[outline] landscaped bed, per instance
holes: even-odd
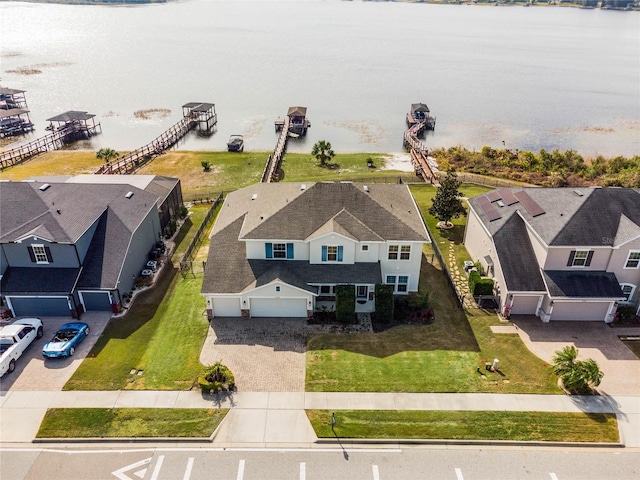
[[[48,410],[41,424],[36,438],[96,438],[153,437],[157,438],[166,437],[209,437],[215,430],[227,413],[229,409],[181,409],[159,408],[117,408],[113,409],[97,408],[56,408]]]
[[[602,414],[543,412],[480,411],[385,411],[351,410],[334,411],[322,410],[307,410],[307,414],[318,438],[359,439],[431,439],[476,440],[531,441],[618,443],[620,438],[615,414]],[[335,415],[336,424],[332,431],[331,413]]]

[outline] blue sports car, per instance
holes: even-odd
[[[58,331],[54,335],[53,339],[45,344],[42,351],[43,356],[52,358],[63,357],[68,357],[74,355],[76,348],[80,343],[89,333],[89,327],[87,323],[78,322],[76,323],[69,323],[62,325]]]

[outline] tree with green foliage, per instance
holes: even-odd
[[[311,154],[319,161],[321,166],[326,166],[328,162],[332,160],[335,155],[335,153],[332,149],[331,143],[324,140],[320,140],[314,144]]]
[[[566,390],[572,393],[582,394],[589,393],[600,384],[604,374],[593,359],[576,360],[579,352],[576,346],[567,346],[560,350],[556,351],[552,361],[555,373],[559,376]]]
[[[107,165],[110,161],[118,156],[118,152],[113,149],[109,148],[100,148],[96,153],[96,158],[97,158],[104,161]]]
[[[458,179],[455,171],[449,170],[437,189],[432,205],[429,209],[429,213],[443,223],[444,228],[450,228],[452,225],[450,220],[462,216],[466,216],[466,210],[461,200],[462,195],[459,190],[461,183]]]

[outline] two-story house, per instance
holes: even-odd
[[[348,182],[288,183],[258,183],[231,193],[226,198],[213,229],[201,294],[206,297],[208,317],[308,317],[321,307],[332,308],[335,304],[335,291],[337,284],[355,285],[356,312],[372,312],[375,308],[374,288],[376,284],[392,284],[397,295],[418,290],[423,244],[429,242],[429,236],[419,210],[406,185],[384,184],[362,185]]]
[[[29,181],[25,182],[0,182],[0,291],[3,308],[9,308],[15,316],[30,315],[46,316],[63,315],[79,315],[86,310],[110,310],[122,300],[122,294],[131,291],[135,281],[148,260],[148,253],[160,239],[161,227],[157,204],[158,196],[128,184],[52,183]]]
[[[473,260],[479,260],[496,283],[496,292],[502,312],[512,314],[534,314],[546,322],[553,320],[586,320],[612,322],[619,305],[631,305],[637,308],[640,300],[640,190],[619,188],[546,188],[504,189],[492,191],[469,200],[470,207],[464,243]]]

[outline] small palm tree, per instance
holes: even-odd
[[[321,140],[314,144],[311,154],[320,162],[320,166],[326,166],[328,162],[332,160],[335,155],[334,151],[332,149],[331,143],[323,140]]]
[[[109,148],[100,148],[96,153],[96,158],[103,160],[107,165],[110,161],[118,156],[118,152],[113,149]]]
[[[554,372],[559,376],[565,388],[572,393],[589,393],[592,389],[600,384],[604,375],[597,364],[593,359],[577,360],[579,350],[574,346],[567,346],[562,349],[555,352],[553,359]]]

